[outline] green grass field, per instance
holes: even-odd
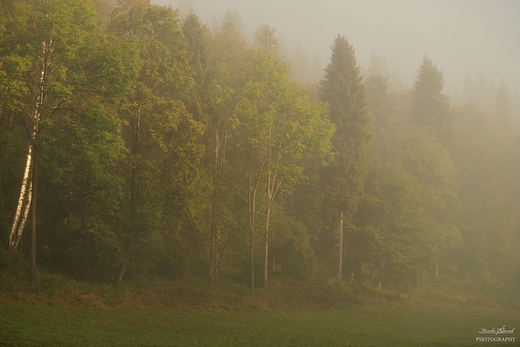
[[[515,343],[474,342],[481,328],[499,328],[505,325],[508,330],[520,325],[520,312],[465,307],[447,308],[430,308],[411,306],[362,307],[317,313],[296,313],[286,314],[264,313],[217,313],[176,311],[168,309],[121,309],[69,308],[54,306],[27,306],[0,304],[0,346],[223,346],[444,346],[519,346],[520,335]]]

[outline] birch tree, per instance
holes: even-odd
[[[4,111],[11,115],[23,131],[22,135],[27,139],[27,151],[19,197],[12,226],[9,246],[12,253],[16,254],[29,211],[31,209],[32,244],[30,278],[34,283],[35,277],[35,258],[36,206],[35,202],[36,172],[39,165],[38,157],[50,144],[68,135],[67,129],[73,126],[68,115],[77,111],[76,102],[94,95],[103,95],[108,102],[110,97],[122,92],[125,82],[131,73],[130,64],[126,67],[119,63],[114,51],[107,50],[109,43],[97,26],[95,13],[90,1],[70,1],[36,0],[22,3],[15,3],[13,12],[6,23],[6,35],[2,36],[1,52],[13,87]]]
[[[267,286],[268,276],[269,244],[272,207],[280,190],[294,185],[302,176],[303,169],[302,164],[305,153],[326,151],[332,128],[324,116],[324,108],[322,104],[311,104],[303,89],[291,80],[289,67],[272,53],[265,49],[250,52],[244,71],[243,80],[244,85],[237,113],[244,141],[241,145],[245,153],[249,183],[248,206],[250,237],[251,290],[253,295],[255,286],[254,269],[255,259],[254,255],[257,230],[258,196],[261,191],[266,198],[266,205],[261,208],[265,213],[263,272],[264,285]]]

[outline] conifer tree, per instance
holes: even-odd
[[[357,210],[364,191],[364,183],[371,167],[371,160],[370,147],[372,140],[372,127],[365,90],[355,56],[353,46],[342,36],[338,35],[332,47],[332,54],[331,59],[325,70],[325,74],[320,83],[320,100],[329,104],[329,116],[332,123],[337,127],[332,139],[333,149],[336,153],[335,159],[325,173],[329,194],[330,210],[334,211],[336,223],[335,229],[339,226],[338,239],[338,278],[341,280],[344,254],[343,239],[345,229],[355,230],[353,218]]]
[[[441,144],[446,145],[449,140],[450,134],[451,119],[449,98],[442,92],[444,85],[443,74],[433,62],[426,55],[419,70],[416,81],[413,87],[414,97],[412,107],[412,117],[417,125],[428,128],[431,132]]]

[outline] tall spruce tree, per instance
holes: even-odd
[[[450,111],[450,107],[449,98],[442,92],[444,85],[443,74],[433,62],[426,55],[419,70],[416,81],[413,87],[414,97],[412,107],[412,117],[417,125],[428,128],[431,132],[441,144],[447,145],[450,135],[450,129],[452,118]]]
[[[329,116],[336,129],[332,139],[333,148],[336,153],[334,162],[328,167],[324,177],[327,183],[329,210],[334,211],[335,229],[339,226],[338,237],[338,278],[341,279],[343,271],[343,260],[346,253],[344,246],[344,238],[345,230],[355,231],[354,217],[364,192],[364,182],[371,168],[371,159],[372,125],[365,90],[356,60],[353,46],[342,36],[338,35],[332,47],[332,54],[331,59],[325,70],[325,74],[320,83],[320,100],[329,104]]]

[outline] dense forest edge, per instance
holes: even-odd
[[[444,91],[444,74],[426,54],[417,71],[417,79],[410,89],[397,83],[383,57],[373,55],[366,70],[359,67],[354,48],[342,33],[331,39],[331,57],[322,74],[298,69],[281,54],[277,29],[262,24],[250,39],[244,36],[238,12],[229,12],[223,20],[204,24],[193,11],[180,15],[177,9],[152,4],[149,0],[4,0],[0,1],[0,295],[1,303],[105,307],[165,307],[186,310],[225,311],[316,311],[364,305],[470,305],[520,310],[520,98],[502,82],[468,76],[459,95],[449,97]]]

